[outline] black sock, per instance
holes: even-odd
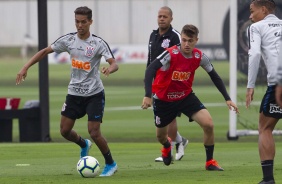
[[[105,161],[106,164],[112,164],[114,161],[111,154],[110,150],[105,154],[103,154]]]
[[[208,161],[212,159],[213,159],[214,145],[204,145],[206,152],[206,161]]]
[[[80,137],[78,141],[75,143],[78,144],[81,148],[85,148],[86,147],[86,143],[84,139]]]
[[[273,173],[273,164],[274,166],[273,160],[263,160],[265,161],[261,161],[261,165],[263,174],[263,180],[266,181],[274,180]]]
[[[171,145],[169,141],[168,140],[163,144],[164,148],[169,148]]]

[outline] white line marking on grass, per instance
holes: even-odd
[[[140,107],[142,106],[126,106],[124,107],[113,107],[105,108],[106,111],[122,111],[137,110],[144,110]],[[205,107],[219,107],[226,106],[226,103],[204,103]],[[256,102],[252,102],[251,105],[260,105],[261,102],[257,101]],[[238,102],[237,105],[243,105],[246,103],[244,102]]]
[[[16,166],[30,166],[30,164],[16,164]]]

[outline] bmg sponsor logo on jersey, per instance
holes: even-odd
[[[173,71],[172,76],[172,80],[183,81],[188,80],[190,76],[191,73],[189,72],[185,72]]]
[[[91,65],[90,62],[86,61],[87,62],[77,60],[73,58],[72,61],[72,67],[75,68],[85,70],[87,71],[91,69]]]
[[[276,104],[270,104],[269,114],[270,113],[280,113],[281,114],[282,113],[282,109],[280,108],[281,107]]]

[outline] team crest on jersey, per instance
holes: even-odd
[[[166,48],[170,47],[169,46],[170,40],[168,39],[164,39],[161,45],[161,47]]]
[[[173,49],[172,52],[174,54],[178,54],[179,52],[179,50],[177,49]]]
[[[196,59],[200,58],[200,55],[197,51],[195,54],[195,58],[198,58]]]
[[[94,47],[88,47],[90,46],[86,47],[85,55],[88,57],[91,57],[93,55],[94,51]]]

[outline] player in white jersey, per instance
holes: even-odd
[[[100,128],[102,121],[104,111],[105,99],[104,88],[100,76],[99,68],[102,55],[109,64],[109,67],[102,67],[101,72],[106,76],[118,70],[118,66],[108,45],[104,40],[90,33],[90,26],[93,22],[92,17],[92,10],[87,7],[79,7],[74,11],[75,15],[75,24],[77,29],[77,33],[71,33],[63,36],[58,39],[52,44],[36,53],[22,68],[17,75],[16,84],[18,84],[26,78],[28,69],[33,65],[38,62],[48,54],[54,52],[60,53],[63,52],[68,52],[70,55],[72,64],[71,73],[71,79],[68,88],[68,94],[65,102],[62,108],[60,130],[62,136],[66,139],[77,144],[81,147],[80,157],[87,156],[92,144],[90,140],[81,138],[73,129],[76,120],[88,114],[88,131],[91,137],[103,155],[105,159],[106,166],[100,176],[112,176],[117,170],[117,165],[112,156],[106,140],[102,135]]]
[[[267,89],[260,106],[259,124],[258,128],[259,132],[259,137],[258,144],[262,170],[263,174],[263,179],[259,184],[270,184],[275,183],[273,172],[273,164],[275,153],[275,145],[272,133],[279,119],[282,118],[282,112],[275,100],[275,93],[276,81],[275,77],[278,64],[278,60],[277,60],[281,35],[282,20],[278,19],[274,14],[276,5],[273,0],[253,0],[250,5],[250,19],[254,22],[249,29],[249,57],[248,80],[246,96],[246,107],[248,108],[253,98],[256,79],[261,58],[262,57],[267,69]]]

